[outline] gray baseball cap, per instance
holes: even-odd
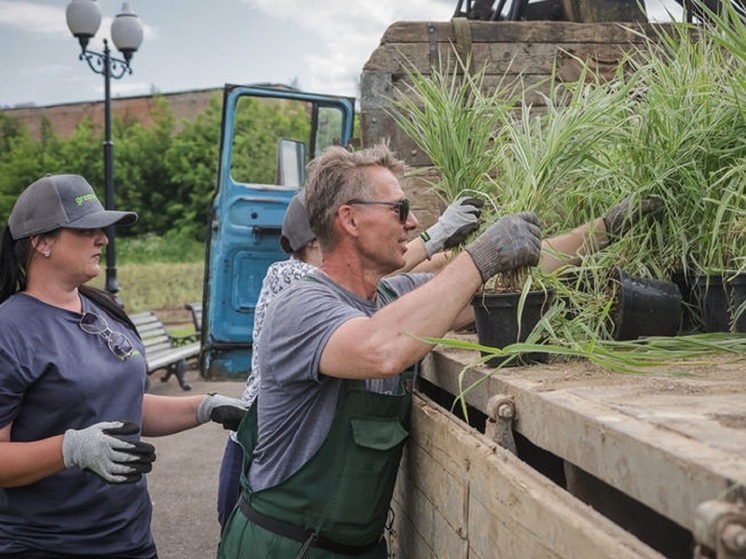
[[[105,228],[113,224],[128,225],[134,224],[139,217],[133,212],[105,210],[89,184],[83,177],[76,175],[47,175],[30,185],[20,194],[7,221],[14,240],[52,231],[58,228],[83,229],[92,229]]]
[[[316,239],[316,235],[311,231],[308,217],[305,206],[304,199],[305,191],[301,189],[291,200],[283,220],[280,242],[282,248],[286,253],[291,254],[303,248],[310,242]]]

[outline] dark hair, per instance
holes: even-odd
[[[30,237],[23,238],[16,241],[11,236],[9,227],[6,226],[3,233],[2,244],[0,248],[0,304],[17,292],[25,290],[27,281],[26,272],[31,249],[31,242]],[[137,334],[137,329],[123,309],[108,292],[86,285],[80,285],[79,292],[94,302],[113,318],[123,323],[129,327]],[[57,233],[58,229],[44,235],[53,235]]]
[[[280,245],[283,251],[287,254],[293,254],[294,252],[291,247],[289,239],[284,235],[280,235],[279,239]]]
[[[27,261],[30,244],[30,238],[25,238],[15,241],[13,238],[7,225],[3,232],[2,243],[0,247],[0,303],[15,293],[25,289],[26,283],[25,265]],[[24,262],[23,266],[19,265],[19,262]]]
[[[139,338],[139,334],[136,327],[124,310],[109,292],[85,284],[78,287],[80,293],[91,300],[105,311],[110,316],[128,326]]]

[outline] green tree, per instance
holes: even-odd
[[[231,174],[234,179],[241,182],[260,184],[275,184],[277,139],[281,137],[304,141],[308,144],[310,140],[310,120],[304,103],[297,101],[260,100],[256,98],[244,97],[239,100],[235,117],[233,139],[233,146]]]
[[[219,148],[219,136],[222,106],[219,96],[215,95],[210,101],[207,108],[193,120],[183,122],[183,129],[174,136],[165,157],[166,171],[173,185],[167,206],[162,213],[169,225],[169,229],[186,234],[202,241],[206,238],[207,217],[211,198],[216,184],[217,164]]]
[[[3,116],[1,123],[3,136],[0,142],[3,148],[0,154],[0,222],[4,227],[17,197],[26,186],[41,176],[43,172],[41,148],[40,144],[32,138],[26,126],[19,125],[12,119]]]
[[[139,221],[135,227],[122,229],[122,235],[138,235],[148,233],[163,234],[171,229],[170,221],[166,215],[166,210],[172,202],[177,186],[172,180],[164,163],[167,154],[170,148],[174,131],[174,118],[166,100],[161,96],[156,96],[151,114],[155,124],[147,128],[136,122],[120,122],[117,133],[119,138],[116,147],[115,184],[118,208],[127,209],[131,208],[139,214]]]
[[[102,138],[96,131],[90,118],[86,118],[77,126],[72,135],[64,139],[57,138],[51,130],[49,137],[43,132],[40,144],[46,148],[42,150],[42,160],[44,168],[44,173],[77,174],[85,177],[103,201],[104,187],[103,156]]]

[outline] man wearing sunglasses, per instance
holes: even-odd
[[[276,297],[296,281],[304,277],[321,266],[321,252],[315,235],[311,230],[304,202],[305,190],[301,190],[291,199],[284,217],[280,239],[280,245],[290,258],[270,265],[264,278],[255,309],[253,333],[254,347],[251,360],[251,371],[241,399],[249,404],[255,400],[261,376],[259,343],[267,308]],[[480,198],[462,197],[450,204],[434,224],[408,243],[405,255],[406,264],[393,274],[414,271],[438,272],[449,260],[447,253],[440,251],[459,245],[478,228],[483,202]],[[240,491],[240,475],[243,464],[243,451],[236,441],[235,431],[231,433],[227,441],[220,469],[217,506],[219,524],[223,527],[236,504]],[[409,217],[409,203],[406,199],[398,203],[381,203],[397,210],[400,223],[404,224]],[[359,200],[349,202],[361,205],[381,205],[375,202]]]
[[[538,264],[542,244],[537,217],[530,213],[504,216],[464,249],[438,275],[412,274],[385,277],[404,265],[409,235],[418,225],[398,180],[406,168],[385,145],[380,145],[357,152],[331,147],[310,164],[305,200],[311,226],[324,254],[321,268],[289,287],[269,306],[259,344],[262,375],[258,398],[238,431],[238,439],[251,462],[239,503],[224,529],[219,557],[340,557],[386,558],[388,550],[382,537],[403,445],[408,435],[414,366],[434,347],[422,341],[422,337],[439,337],[474,320],[469,302],[474,292],[495,273]]]

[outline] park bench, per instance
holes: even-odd
[[[185,309],[189,311],[191,314],[193,322],[197,336],[201,336],[202,324],[202,302],[194,302],[192,303],[185,304]]]
[[[130,316],[145,347],[145,358],[147,363],[148,375],[160,369],[166,369],[166,373],[161,378],[161,382],[167,382],[171,375],[175,376],[182,390],[189,391],[191,387],[184,378],[188,359],[195,357],[199,354],[200,348],[199,333],[182,336],[174,336],[169,333],[154,311],[146,311]]]

